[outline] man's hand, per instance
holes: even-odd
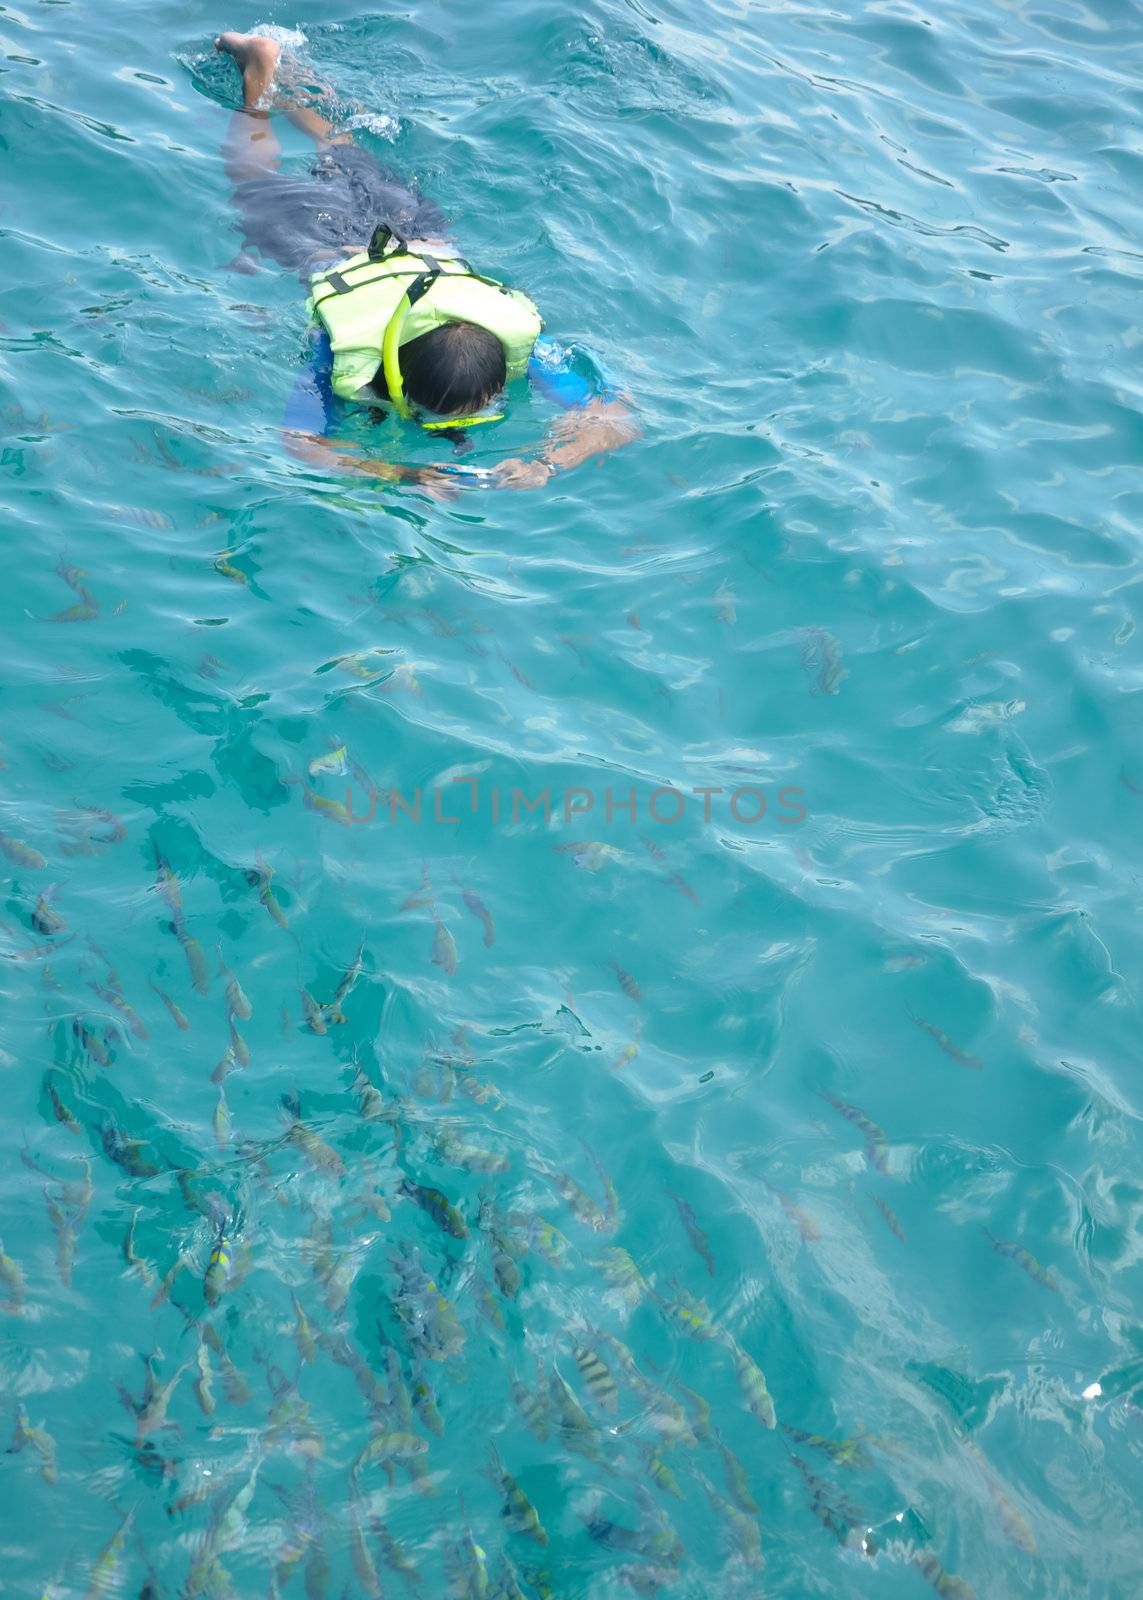
[[[639,436],[640,428],[631,413],[621,402],[594,400],[585,406],[569,411],[557,420],[551,431],[552,441],[538,459],[511,458],[500,463],[492,471],[497,487],[520,489],[544,487],[558,469],[570,469],[593,457],[621,448]]]
[[[392,464],[366,458],[343,455],[337,458],[339,466],[351,472],[393,483],[414,484],[422,488],[435,500],[445,502],[455,500],[460,492],[459,485],[452,475],[444,471],[430,467],[421,468]]]
[[[501,462],[492,470],[497,487],[520,489],[543,487],[553,475],[554,468],[542,460],[526,460],[522,458],[511,458]]]
[[[388,463],[366,457],[344,453],[344,447],[326,437],[287,430],[285,434],[286,448],[296,458],[327,472],[347,471],[356,475],[372,477],[386,482],[416,484],[436,500],[451,501],[458,497],[459,485],[450,473],[430,467],[420,468]]]
[[[545,459],[555,467],[569,469],[592,457],[621,448],[639,436],[639,427],[632,413],[619,401],[594,400],[585,406],[568,412],[558,419],[552,429],[552,436],[557,442],[545,451]]]

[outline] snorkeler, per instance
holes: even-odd
[[[589,380],[573,369],[570,357],[542,333],[541,316],[527,295],[474,271],[445,236],[445,219],[437,207],[395,178],[316,110],[308,92],[290,92],[275,84],[282,47],[267,36],[226,32],[217,37],[215,49],[232,57],[242,74],[243,108],[234,115],[223,154],[244,234],[244,248],[234,265],[237,270],[257,270],[249,249],[299,273],[310,287],[314,351],[311,367],[299,377],[284,420],[287,445],[294,456],[327,470],[343,470],[447,492],[466,483],[518,488],[543,486],[554,474],[629,443],[638,434],[631,413],[601,373]],[[415,468],[371,459],[333,437],[347,406],[386,407],[464,447],[470,427],[500,418],[505,387],[521,377],[564,411],[535,457],[506,459],[490,469],[449,464]],[[271,105],[314,139],[319,151],[311,177],[291,177],[279,171],[280,149],[270,122]]]

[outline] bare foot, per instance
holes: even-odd
[[[254,34],[244,34],[231,31],[220,34],[215,41],[216,51],[231,55],[242,73],[244,102],[245,109],[261,108],[265,97],[272,85],[282,49],[277,42]]]

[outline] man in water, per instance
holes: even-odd
[[[456,253],[437,207],[387,173],[345,133],[340,133],[299,95],[280,92],[275,84],[282,48],[271,38],[227,32],[216,39],[216,49],[232,58],[242,74],[243,107],[233,118],[223,156],[244,231],[244,251],[234,265],[250,267],[249,248],[301,274],[312,285],[311,306],[317,325],[313,367],[298,380],[287,412],[286,434],[290,452],[312,464],[450,492],[464,482],[517,488],[542,486],[556,473],[626,444],[638,433],[630,413],[606,380],[586,381],[554,342],[541,336],[541,317],[525,295],[475,273]],[[389,406],[463,444],[469,427],[487,420],[507,381],[525,374],[537,389],[564,409],[541,451],[531,459],[513,458],[493,468],[401,466],[353,454],[333,437],[344,405]],[[271,103],[317,142],[319,153],[311,179],[283,175],[270,116]]]

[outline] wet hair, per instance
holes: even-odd
[[[444,416],[471,414],[483,409],[503,387],[506,380],[505,352],[499,339],[484,327],[465,321],[450,321],[400,346],[400,364],[405,395],[411,402]],[[371,385],[375,392],[388,399],[383,368],[378,368]]]

